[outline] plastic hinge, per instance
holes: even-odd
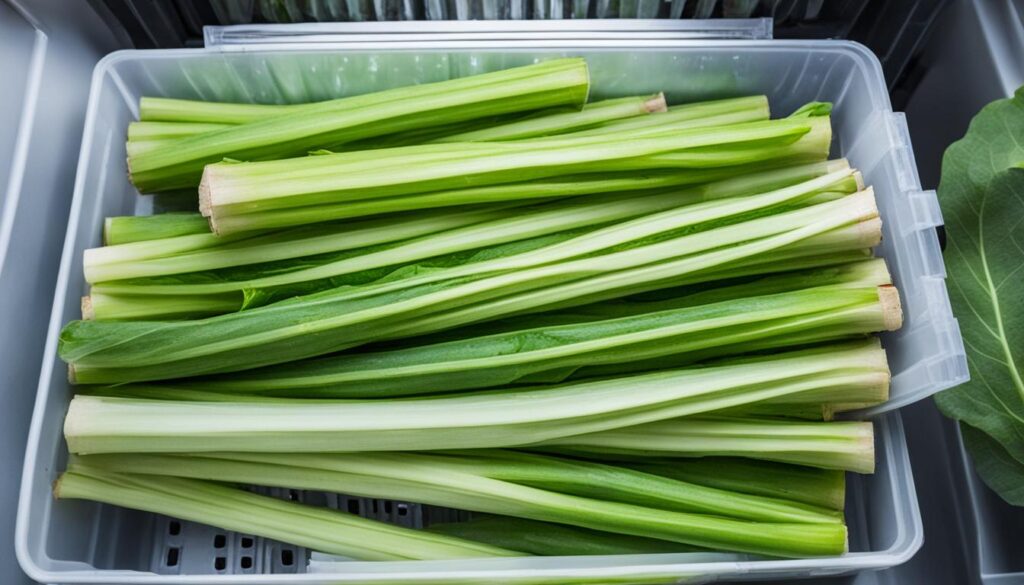
[[[589,44],[609,43],[627,41],[633,42],[707,39],[771,40],[773,33],[773,21],[770,17],[744,19],[671,20],[661,19],[452,21],[329,22],[288,24],[265,24],[204,27],[204,45],[208,50],[237,51],[272,48],[276,50],[323,48],[330,46],[375,45],[458,43],[478,43],[518,41],[531,44],[540,41],[585,41]]]
[[[893,150],[897,157],[898,183],[902,191],[921,190],[920,181],[917,171],[916,162],[911,144],[910,136],[905,114],[901,112],[888,112],[887,117],[891,136],[894,145]]]

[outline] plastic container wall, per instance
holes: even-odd
[[[56,280],[61,251],[61,236],[68,215],[92,69],[103,54],[117,47],[112,36],[85,2],[67,6],[58,0],[35,0],[31,2],[0,2],[0,69],[3,73],[3,90],[0,94],[0,406],[0,466],[5,470],[0,476],[0,555],[0,584],[9,585],[28,583],[15,558],[12,526],[16,517],[18,487],[34,397],[24,390],[37,382],[51,306],[50,292]]]
[[[139,197],[126,179],[124,135],[141,95],[280,103],[309,101],[500,69],[565,54],[586,56],[592,68],[596,98],[665,90],[672,102],[761,93],[769,94],[776,115],[784,115],[810,100],[834,101],[835,154],[848,157],[876,190],[884,223],[884,243],[878,250],[888,260],[902,294],[906,320],[903,330],[883,338],[893,372],[892,405],[907,404],[965,379],[963,351],[945,293],[941,256],[933,227],[941,223],[933,193],[920,190],[902,116],[891,112],[877,59],[859,45],[844,42],[752,41],[547,42],[540,38],[486,43],[446,42],[375,46],[372,41],[333,47],[327,42],[313,51],[294,48],[120,52],[105,59],[96,69],[73,203],[28,452],[17,536],[21,562],[38,580],[63,582],[182,582],[182,565],[209,578],[190,577],[189,582],[249,582],[229,557],[219,570],[212,542],[201,539],[181,543],[181,562],[171,568],[156,562],[166,550],[165,525],[153,516],[82,502],[53,502],[49,485],[66,461],[60,429],[71,391],[55,351],[60,326],[79,316],[79,298],[85,291],[81,262],[82,249],[98,245],[104,216],[147,211],[151,201]],[[901,430],[895,414],[878,417],[878,473],[850,481],[851,554],[829,559],[695,563],[687,556],[517,560],[512,566],[478,561],[448,564],[433,572],[428,564],[388,564],[347,563],[330,574],[278,575],[266,582],[369,582],[393,577],[404,583],[422,580],[453,583],[462,578],[484,581],[622,577],[708,580],[826,575],[891,566],[906,560],[920,544],[921,528]],[[268,572],[275,563],[262,558],[249,569]],[[194,569],[190,559],[199,558],[207,570]]]

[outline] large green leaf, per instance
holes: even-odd
[[[1024,164],[1024,92],[1019,90],[1014,98],[994,102],[977,114],[964,138],[950,146],[945,155],[939,192],[950,244],[946,256],[950,297],[961,328],[972,376],[971,381],[936,397],[937,404],[949,416],[960,420],[991,437],[1012,458],[1024,464],[1024,386],[1021,369],[1024,364],[1024,306],[1019,297],[1024,287]],[[982,448],[973,453],[979,467],[992,467],[993,450]],[[991,482],[993,488],[999,490],[1001,483]]]

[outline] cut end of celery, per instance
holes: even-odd
[[[893,331],[897,330],[902,326],[903,318],[901,303],[898,291],[896,286],[887,286],[879,287],[879,301],[882,308],[883,322],[887,331]]]
[[[861,243],[866,247],[874,247],[881,243],[882,235],[882,222],[880,218],[876,217],[857,224],[857,241]]]
[[[858,190],[863,190],[866,186],[864,180],[862,172],[858,170],[853,173],[853,178],[855,179]]]
[[[862,450],[863,454],[859,461],[860,465],[852,471],[864,474],[874,474],[876,467],[875,446],[873,427],[869,422],[868,430],[863,437],[860,438],[859,443]]]
[[[95,312],[91,296],[83,296],[81,299],[81,312],[83,320],[91,320],[95,319]]]
[[[203,172],[201,180],[198,188],[199,208],[200,213],[205,217],[212,217],[212,199],[208,166]]]
[[[77,384],[77,378],[74,364],[68,364],[68,371],[67,378],[69,383],[73,385]]]
[[[104,221],[102,237],[104,246],[108,246],[111,245],[110,240],[110,234],[112,229],[113,217],[107,217]]]
[[[667,103],[663,93],[658,93],[657,95],[645,102],[644,107],[648,113],[662,113],[668,111]]]
[[[64,478],[63,472],[57,479],[53,481],[52,486],[52,494],[55,499],[62,499],[61,491],[62,493],[62,481]]]
[[[854,206],[853,212],[864,221],[878,217],[879,214],[875,195],[872,187],[867,187],[851,196],[851,202]]]

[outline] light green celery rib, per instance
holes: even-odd
[[[206,199],[214,221],[223,216],[263,210],[414,194],[450,188],[506,183],[582,172],[584,168],[592,170],[617,159],[641,157],[688,148],[775,139],[785,142],[796,140],[811,130],[811,124],[786,120],[772,121],[679,131],[632,139],[628,136],[557,137],[517,142],[455,144],[460,150],[446,157],[436,154],[433,145],[403,148],[397,156],[382,149],[373,164],[351,160],[348,153],[310,157],[316,164],[304,161],[304,172],[279,173],[269,176],[259,168],[263,164],[271,164],[278,169],[283,161],[272,163],[211,164],[205,169],[200,187],[201,210]],[[645,164],[639,159],[635,168],[662,168],[661,164]],[[486,153],[473,152],[470,147],[486,146]],[[418,149],[427,149],[427,155],[417,155]]]
[[[213,123],[167,122],[136,121],[129,124],[127,135],[128,141],[174,138],[226,128],[229,124]],[[150,98],[141,98],[145,101]]]
[[[193,213],[167,213],[147,216],[119,216],[106,218],[104,224],[104,244],[108,246],[191,235],[200,236],[206,236],[208,240],[216,237],[210,232],[208,220],[199,214]]]
[[[480,516],[475,514],[471,521],[432,523],[426,529],[431,532],[522,551],[533,555],[550,556],[605,555],[677,553],[701,549],[672,542],[592,530],[560,524],[503,516]]]
[[[826,347],[821,353],[788,352],[764,361],[665,371],[623,378],[497,393],[489,392],[429,398],[381,401],[339,401],[332,404],[319,403],[201,403],[135,400],[89,396],[73,397],[63,431],[72,453],[191,451],[329,451],[454,449],[513,446],[703,413],[803,392],[822,392],[835,398],[863,386],[888,386],[889,378],[885,355],[875,340],[856,344]]]
[[[376,199],[329,205],[317,205],[228,216],[218,220],[218,232],[226,235],[254,230],[273,229],[333,220],[437,208],[449,208],[467,205],[514,201],[520,201],[526,204],[539,200],[616,192],[648,190],[690,185],[743,173],[749,169],[732,168],[715,172],[683,170],[679,171],[649,171],[618,173],[596,173],[535,180],[517,183],[460,189],[423,194]]]
[[[823,469],[747,459],[707,457],[698,459],[641,459],[625,463],[629,466],[645,472],[722,489],[794,501],[837,510],[844,510],[846,477],[843,471]]]
[[[568,380],[575,380],[682,366],[707,360],[752,352],[784,349],[814,343],[833,342],[851,338],[860,338],[869,333],[896,329],[897,318],[893,317],[891,305],[875,304],[850,307],[784,319],[778,319],[741,328],[734,328],[714,337],[711,343],[698,341],[682,342],[661,350],[661,355],[654,355],[653,351],[625,363],[602,363],[595,361],[571,373]],[[809,414],[815,419],[821,420],[829,410],[807,398],[802,398],[800,404],[800,416],[805,417]],[[765,411],[773,415],[794,416],[782,405],[771,408],[753,408],[754,412]],[[884,395],[858,396],[861,401],[876,404],[884,401],[888,397]]]
[[[653,236],[759,210],[769,209],[803,200],[823,190],[829,189],[851,176],[853,171],[846,168],[800,183],[757,195],[719,199],[713,196],[708,201],[686,205],[620,223],[576,237],[564,242],[514,256],[465,265],[445,272],[402,281],[375,290],[387,290],[406,287],[448,278],[528,268],[581,257]],[[724,233],[737,232],[740,224],[749,239],[781,232],[819,216],[828,214],[827,203],[825,207],[813,206],[800,211],[792,211],[729,226],[688,234],[686,251],[691,254],[715,247],[700,242],[713,242]],[[658,244],[643,247],[644,251],[653,251]],[[755,225],[769,229],[759,232],[751,228]],[[650,262],[668,258],[651,255]],[[703,198],[703,192],[698,187],[696,194]],[[615,264],[607,264],[605,269],[610,271]]]
[[[795,422],[771,420],[716,418],[686,418],[557,439],[541,444],[562,447],[571,452],[594,452],[626,457],[649,456],[674,457],[735,456],[862,473],[873,473],[875,467],[873,426],[870,422]]]
[[[139,381],[232,371],[314,356],[371,341],[428,332],[498,317],[590,295],[637,287],[637,283],[670,281],[760,254],[765,254],[816,235],[878,215],[872,195],[861,192],[836,201],[622,251],[465,281],[457,279],[375,296],[363,291],[371,286],[338,289],[239,313],[176,325],[80,321],[70,323],[62,332],[59,353],[71,366],[77,383],[105,383]],[[351,327],[358,323],[372,323],[373,327]],[[302,345],[291,341],[301,336]]]
[[[444,133],[439,137],[426,136],[409,144],[429,142],[440,143],[513,140],[579,131],[585,131],[589,134],[601,134],[653,127],[676,122],[687,122],[687,127],[703,127],[742,123],[770,119],[766,96],[756,96],[674,106],[654,123],[637,123],[637,118],[664,109],[664,100],[659,95],[606,100],[585,105],[581,112],[563,112],[538,114],[523,120],[460,132]],[[134,122],[129,125],[129,155],[167,146],[169,142],[187,136],[225,128],[231,124],[176,122]],[[163,100],[155,97],[156,102],[168,102],[169,106],[183,103],[185,110],[193,104],[185,100]],[[284,114],[296,106],[272,106],[277,112],[261,116]],[[375,146],[371,140],[359,147],[368,148],[389,147],[385,139],[380,146]],[[232,123],[242,123],[236,119],[243,116],[231,117]],[[250,122],[262,116],[247,117]],[[153,98],[141,98],[144,104]],[[245,108],[249,104],[231,104]]]
[[[228,103],[144,96],[139,100],[140,121],[145,122],[208,123],[219,124],[241,124],[291,112],[308,104],[291,105]]]
[[[346,371],[346,357],[326,358],[312,362],[299,362],[175,384],[142,386],[124,385],[94,391],[97,395],[211,401],[250,400],[268,396],[346,398],[373,398],[456,391],[462,389],[494,386],[524,378],[534,383],[584,379],[683,366],[703,360],[751,351],[758,351],[840,340],[892,328],[889,317],[879,304],[870,304],[729,329],[705,339],[670,340],[659,346],[657,337],[629,350],[637,352],[635,360],[632,353],[616,356],[614,346],[605,354],[585,354],[563,358],[561,362],[571,364],[555,370],[548,362],[518,366],[506,363],[540,357],[531,352],[522,357],[438,362],[434,368],[428,365]],[[749,413],[794,416],[794,411],[810,412],[810,418],[819,419],[838,409],[831,405],[822,406],[813,396],[802,396],[797,403],[762,405],[748,408]],[[888,397],[884,389],[874,389],[848,397],[866,405],[881,403]],[[450,372],[431,374],[443,366],[452,366]],[[366,358],[375,360],[382,356],[371,354]],[[383,372],[378,379],[371,376],[378,372]],[[581,369],[575,360],[586,363]],[[537,378],[537,371],[548,372]]]
[[[484,544],[404,528],[329,509],[309,506],[197,480],[172,477],[116,473],[86,465],[72,463],[55,484],[54,493],[59,499],[86,499],[156,513],[287,542],[319,551],[365,560],[415,560],[505,556],[519,556],[523,554]]]
[[[606,320],[524,330],[393,351],[336,356],[243,372],[196,385],[202,389],[302,397],[366,398],[445,392],[510,384],[537,373],[637,361],[669,355],[677,355],[816,327],[823,316],[834,326],[844,325],[861,334],[885,328],[876,288],[821,287],[763,297],[730,300],[703,306],[689,307]]]
[[[608,122],[599,127],[574,133],[575,136],[580,136],[619,133],[631,131],[663,128],[667,124],[687,123],[687,127],[723,126],[730,124],[769,120],[770,114],[767,97],[762,95],[670,106],[668,111],[655,117],[638,117]]]
[[[597,295],[607,298],[642,292],[642,283],[668,281],[757,255],[766,254],[790,244],[877,216],[873,196],[863,192],[839,200],[683,237],[626,251],[534,268],[539,272],[552,271],[562,274],[576,266],[586,267],[581,277],[564,283],[505,296],[459,310],[415,320],[389,331],[389,335],[411,336],[517,313],[566,306],[566,302],[577,303],[579,299],[600,300]],[[529,273],[525,270],[487,279],[476,284],[513,281]],[[642,254],[647,261],[628,267],[624,261],[631,253]],[[744,242],[728,247],[727,242]],[[690,252],[681,256],[680,251]]]
[[[228,216],[218,219],[218,230],[225,235],[250,230],[274,228],[375,214],[500,201],[559,197],[684,186],[725,179],[765,171],[770,166],[763,162],[719,168],[639,171],[630,171],[615,173],[589,173],[503,184],[333,204],[306,206]],[[770,161],[773,167],[787,166],[795,163],[789,160],[779,161]],[[823,162],[806,161],[815,164],[827,164]]]
[[[614,195],[552,203],[518,213],[505,213],[493,220],[412,240],[400,246],[277,275],[241,281],[203,284],[135,285],[108,284],[98,290],[107,294],[209,294],[278,286],[339,276],[379,267],[403,264],[431,257],[518,240],[571,229],[616,221],[628,220],[567,241],[508,258],[474,263],[434,274],[405,280],[384,290],[470,275],[538,265],[583,255],[660,233],[745,212],[802,200],[824,189],[843,188],[848,194],[857,187],[848,181],[854,172],[849,168],[837,170],[797,184],[760,195],[738,197],[821,172],[836,165],[815,164],[728,180],[683,190],[631,195]],[[185,256],[147,262],[133,273],[122,272],[121,278],[186,272],[188,268],[205,269],[238,264],[237,258],[247,252],[234,250],[227,254],[207,253],[223,261],[220,265],[203,266]],[[174,273],[163,269],[167,264],[178,269]]]
[[[869,248],[878,244],[881,236],[881,222],[877,217],[836,228],[780,246],[769,254],[755,254],[736,260],[723,262],[712,269],[685,273],[679,276],[650,280],[639,280],[632,286],[623,286],[608,290],[597,290],[577,296],[571,296],[564,300],[547,303],[543,306],[546,311],[592,303],[661,289],[763,274],[769,274],[839,264],[871,258],[873,254]]]
[[[108,294],[92,291],[90,295],[82,298],[81,310],[83,319],[94,320],[176,319],[218,315],[239,310],[242,304],[236,295],[206,295],[200,298],[165,296],[141,296]]]
[[[264,456],[224,455],[242,459],[236,460],[219,457],[181,457],[181,462],[173,462],[174,457],[124,457],[125,464],[118,463],[119,456],[85,459],[119,467],[136,463],[154,472],[168,473],[159,463],[165,462],[179,473],[198,476],[231,477],[236,481],[316,487],[321,490],[374,494],[377,498],[402,493],[416,496],[417,501],[456,501],[460,508],[493,510],[500,509],[506,514],[558,522],[589,528],[721,549],[787,556],[838,554],[845,549],[845,527],[838,523],[783,523],[753,522],[598,500],[528,487],[464,472],[448,470],[442,475],[429,466],[429,459],[413,460],[408,454],[378,454],[369,455],[294,455],[294,463],[276,465],[277,458]]]
[[[424,213],[397,217],[379,218],[298,228],[268,234],[251,232],[227,236],[217,236],[210,234],[185,236],[88,249],[83,254],[83,268],[87,282],[94,283],[114,280],[215,269],[347,250],[419,237],[500,219],[517,213],[501,207]]]
[[[608,170],[624,171],[644,169],[653,167],[662,168],[699,168],[711,166],[736,165],[766,159],[765,152],[770,152],[773,159],[788,159],[794,162],[809,162],[826,158],[833,136],[829,117],[820,117],[803,120],[811,129],[797,141],[782,144],[769,142],[753,142],[733,148],[726,148],[715,146],[655,154],[642,158],[607,161],[603,167]]]
[[[530,500],[503,495],[504,487],[514,492],[519,486],[589,498],[633,504],[657,509],[704,514],[761,522],[804,523],[838,523],[843,518],[833,510],[772,498],[758,497],[666,478],[611,465],[501,450],[476,450],[462,453],[286,454],[212,453],[202,456],[158,455],[86,455],[79,458],[93,465],[114,469],[227,481],[251,482],[251,477],[225,475],[218,473],[218,461],[251,471],[256,478],[261,466],[280,478],[270,485],[295,488],[343,491],[349,495],[403,500],[481,512],[520,515]],[[323,470],[329,475],[333,472],[370,477],[384,487],[375,489],[351,485],[342,478],[325,478],[326,484],[281,485],[289,479],[277,471],[287,467]],[[481,479],[489,489],[475,491],[473,481],[462,482],[466,475]],[[418,484],[430,490],[422,494],[417,491]]]
[[[661,94],[645,96],[620,98],[586,104],[581,111],[541,115],[510,123],[477,130],[452,134],[430,141],[436,143],[496,141],[515,140],[570,132],[615,120],[648,115],[666,110],[665,97]]]
[[[485,116],[562,106],[582,107],[589,90],[589,78],[586,63],[581,59],[558,59],[537,64],[436,83],[417,85],[297,107],[286,113],[224,129],[183,138],[159,150],[141,154],[128,160],[131,178],[140,191],[164,190],[198,185],[204,165],[229,157],[241,159],[278,158],[298,155],[315,148],[416,128],[439,125]]]

